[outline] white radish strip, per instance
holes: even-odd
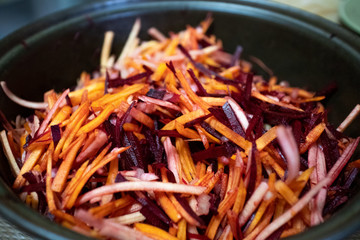
[[[96,218],[91,214],[85,210],[81,209],[76,213],[76,217],[78,218],[89,225],[99,230],[99,233],[103,236],[114,239],[123,240],[123,239],[142,240],[154,240],[144,235],[140,232],[136,230],[119,223],[115,223],[110,221],[105,221],[104,219],[100,219]]]
[[[239,216],[239,225],[242,226],[245,224],[257,207],[258,206],[268,190],[268,184],[265,182],[261,182],[249,199],[246,204],[243,210]]]
[[[66,89],[58,99],[46,116],[46,117],[43,121],[38,130],[36,135],[38,136],[39,135],[43,133],[47,127],[52,117],[55,113],[58,108],[59,108],[60,104],[66,97],[70,91],[69,89]]]
[[[337,129],[337,131],[342,132],[348,127],[355,118],[359,115],[360,111],[360,104],[357,104],[354,108],[350,113],[340,125]]]
[[[322,222],[323,222],[322,212],[325,205],[327,194],[327,190],[328,189],[322,188],[318,194],[315,199],[315,211],[318,216],[317,217],[315,222],[312,222],[312,225],[316,225]],[[317,164],[316,168],[317,176],[317,181],[319,182],[326,177],[326,162],[324,153],[322,149],[323,148],[318,147],[317,154]]]
[[[27,108],[36,109],[46,109],[48,106],[48,104],[44,102],[34,102],[22,99],[17,96],[7,87],[6,82],[2,81],[0,83],[2,88],[4,92],[11,100],[19,105]]]
[[[145,220],[146,218],[139,212],[136,212],[128,214],[113,218],[106,219],[105,221],[108,222],[112,222],[114,223],[127,225],[132,224],[137,222],[141,222]]]
[[[309,147],[308,154],[308,167],[310,168],[314,168],[310,176],[310,183],[311,187],[312,187],[318,183],[317,173],[316,169],[317,165],[317,156],[318,146],[317,144],[313,144]]]
[[[9,163],[12,173],[16,178],[20,172],[20,170],[17,164],[14,156],[11,150],[5,130],[2,130],[0,134],[0,138],[3,148],[5,155]]]
[[[196,207],[197,208],[193,209],[195,213],[199,216],[204,215],[208,215],[210,210],[211,204],[210,202],[211,198],[212,197],[207,194],[202,194],[198,196],[196,200]]]
[[[322,149],[318,145],[317,156],[317,163],[316,167],[317,177],[318,182],[322,180],[322,179],[326,177],[326,172],[327,174],[326,167],[326,162],[324,153]]]
[[[153,191],[158,192],[179,193],[183,193],[188,194],[199,195],[203,193],[206,188],[204,187],[194,186],[181,184],[171,183],[158,182],[144,181],[139,181],[135,182],[122,182],[104,186],[100,187],[88,192],[81,196],[78,200],[78,204],[82,204],[92,199],[92,198],[99,197],[104,195],[127,191]]]
[[[225,97],[233,110],[237,118],[242,126],[244,130],[245,131],[246,131],[249,125],[249,122],[246,116],[244,111],[236,102],[236,101],[229,97]]]
[[[156,175],[152,173],[143,173],[140,177],[139,179],[142,181],[154,181],[159,179],[160,178]]]
[[[112,44],[114,36],[114,32],[112,31],[109,31],[105,32],[104,40],[102,48],[100,61],[101,71],[103,73],[105,73],[108,61],[110,54]]]
[[[148,34],[154,38],[155,39],[161,42],[166,41],[167,39],[157,28],[153,27],[152,27],[148,30]]]
[[[265,239],[269,236],[275,231],[290,220],[306,206],[319,192],[322,188],[331,186],[331,185],[337,177],[355,150],[359,142],[360,138],[357,138],[356,140],[350,143],[341,156],[330,170],[325,178],[312,188],[294,205],[283,214],[276,219],[271,223],[257,236],[256,240],[261,240]]]
[[[180,182],[179,171],[181,171],[180,158],[176,149],[172,144],[170,138],[168,137],[166,137],[164,143],[163,143],[167,158],[168,164],[168,168],[174,175],[176,182],[178,183]]]
[[[296,178],[299,172],[300,166],[300,158],[298,149],[295,138],[294,137],[291,128],[287,128],[283,126],[279,126],[277,129],[277,133],[278,141],[281,147],[281,148],[285,155],[287,162],[288,171],[288,175],[286,181],[286,183],[290,183],[292,180]]]
[[[141,26],[141,22],[139,18],[137,18],[134,24],[127,40],[117,61],[117,65],[120,66],[121,66],[123,61],[127,56],[129,53],[130,46],[133,44],[137,37],[139,33]]]
[[[181,110],[181,108],[174,104],[173,103],[162,100],[149,97],[145,96],[139,96],[138,98],[144,102],[153,103],[157,105],[172,109],[180,112]]]
[[[322,188],[316,196],[314,202],[314,208],[312,212],[311,213],[311,226],[314,226],[319,224],[324,221],[323,217],[322,216],[323,209],[325,205],[327,194],[327,189],[323,188]],[[315,215],[315,217],[312,216]]]

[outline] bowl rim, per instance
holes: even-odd
[[[111,7],[117,5],[116,12],[122,12],[145,7],[154,7],[154,4],[166,4],[173,7],[180,6],[198,6],[200,11],[202,6],[209,4],[241,5],[256,9],[264,10],[284,16],[300,22],[312,27],[315,31],[327,34],[330,39],[347,48],[349,52],[353,50],[360,62],[360,37],[338,25],[323,18],[296,8],[275,2],[259,0],[225,0],[221,1],[207,0],[194,1],[190,0],[181,1],[161,0],[112,0],[106,1],[96,0],[89,3],[83,4],[51,14],[23,27],[0,40],[0,56],[4,56],[12,49],[19,45],[22,40],[41,34],[45,31],[51,28],[74,21],[83,21],[89,17],[96,16],[95,13],[102,12],[110,12]],[[90,238],[53,223],[43,216],[31,209],[21,202],[1,177],[0,179],[0,214],[7,220],[26,232],[34,236],[46,239],[72,239],[89,240]],[[306,238],[313,239],[342,239],[360,228],[360,223],[358,216],[360,212],[360,205],[355,202],[360,200],[360,192],[348,202],[349,203],[340,210],[342,216],[340,219],[336,214],[324,223],[314,227],[301,234],[288,238],[293,240]],[[36,222],[33,221],[35,214]],[[82,16],[81,20],[78,16]]]

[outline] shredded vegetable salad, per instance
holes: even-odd
[[[322,222],[349,198],[349,193],[360,166],[360,160],[350,160],[360,140],[347,137],[342,133],[360,111],[358,104],[340,126],[336,128],[328,122],[322,101],[327,97],[327,92],[312,92],[291,86],[286,82],[280,82],[259,59],[253,59],[270,73],[269,79],[254,74],[251,62],[241,59],[242,48],[238,47],[233,55],[225,52],[221,40],[206,33],[213,19],[209,16],[196,27],[187,26],[185,30],[166,36],[154,27],[147,30],[153,40],[142,41],[138,38],[141,22],[136,20],[121,54],[117,57],[110,53],[115,32],[106,31],[100,61],[100,70],[92,74],[82,73],[75,89],[56,93],[53,89],[44,94],[44,102],[36,103],[19,98],[8,89],[5,82],[0,82],[4,92],[18,104],[35,109],[34,114],[26,118],[19,116],[11,123],[1,114],[4,129],[1,133],[1,142],[15,179],[12,187],[24,202],[64,226],[88,236],[107,239],[258,239],[276,239],[294,235]]]

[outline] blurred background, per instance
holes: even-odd
[[[89,2],[89,0],[0,0],[0,39],[17,29],[41,17],[60,10],[68,8],[72,6]],[[334,22],[338,22],[338,8],[340,0],[274,0],[274,1],[300,8],[324,17]]]
[[[65,9],[75,5],[88,2],[88,0],[0,0],[0,39],[17,29],[42,17],[57,11]]]

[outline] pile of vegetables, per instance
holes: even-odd
[[[234,54],[225,53],[220,39],[206,33],[212,21],[212,17],[208,17],[196,27],[187,26],[185,30],[165,36],[155,28],[147,30],[154,40],[141,42],[138,37],[141,22],[137,19],[119,57],[110,54],[114,32],[106,32],[101,55],[100,70],[92,74],[82,73],[75,89],[57,93],[53,90],[46,92],[42,103],[30,102],[19,98],[8,89],[5,82],[0,82],[4,92],[14,101],[24,106],[36,109],[33,115],[26,118],[18,116],[12,124],[1,115],[4,129],[1,133],[1,141],[15,178],[13,188],[24,202],[68,228],[93,237],[111,239],[276,239],[293,235],[322,222],[348,199],[348,194],[359,171],[360,160],[349,161],[359,142],[359,138],[351,139],[342,133],[360,111],[358,104],[340,126],[336,128],[327,121],[327,113],[322,104],[328,92],[310,92],[279,81],[271,72],[269,80],[254,74],[250,62],[240,59],[242,48],[238,47]]]

